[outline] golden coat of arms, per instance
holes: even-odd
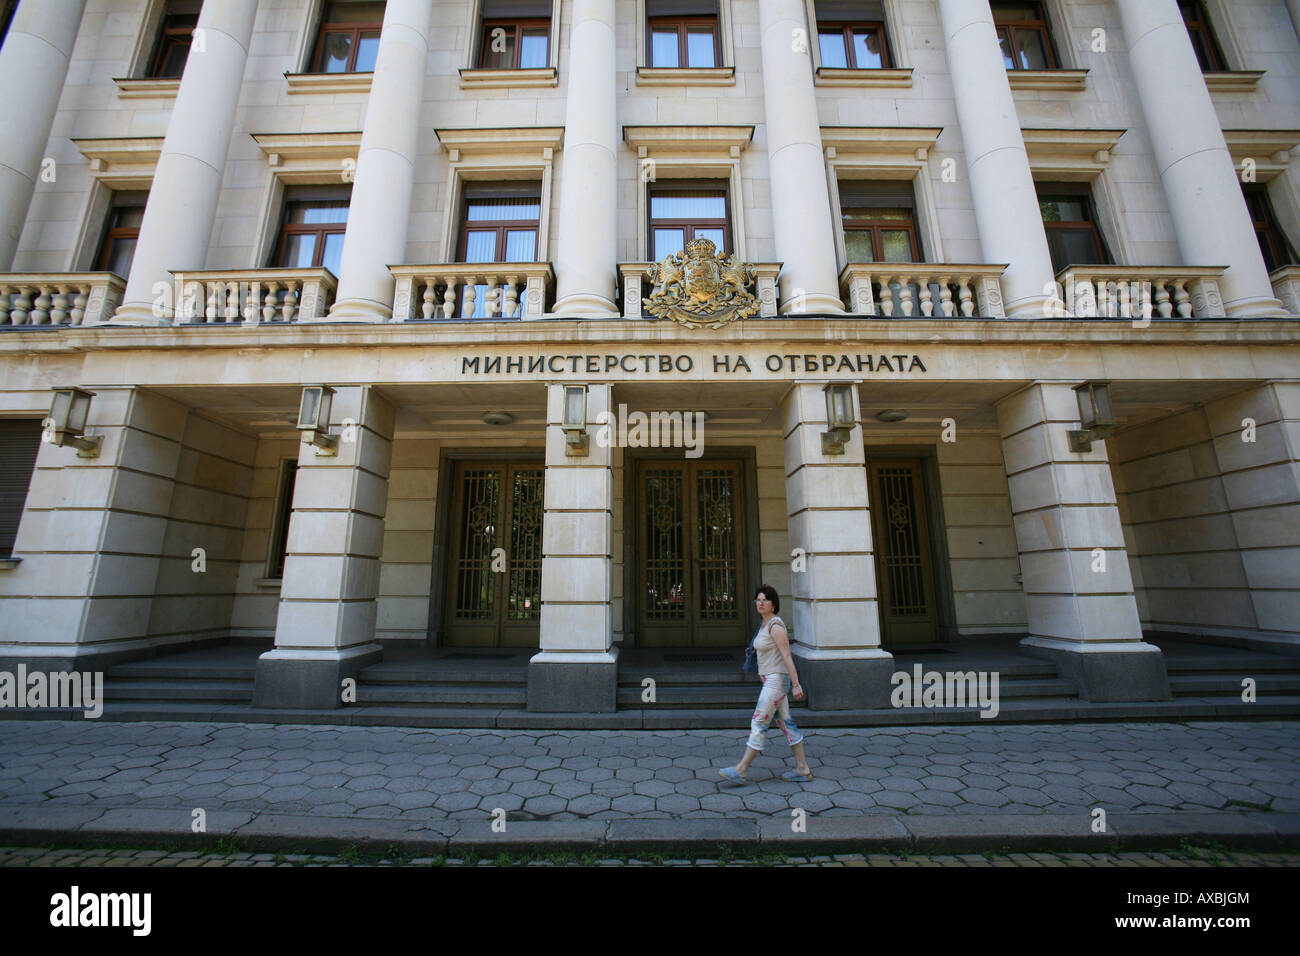
[[[759,300],[747,290],[756,279],[756,270],[751,264],[739,262],[734,254],[725,258],[717,254],[714,242],[700,237],[687,243],[684,251],[676,253],[649,267],[647,274],[654,286],[651,296],[642,300],[645,310],[656,317],[669,319],[689,328],[719,328],[732,321],[749,317],[759,312]]]

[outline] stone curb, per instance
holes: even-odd
[[[414,857],[561,851],[634,855],[639,853],[712,854],[724,847],[736,851],[806,856],[811,853],[908,851],[930,853],[1009,851],[1116,852],[1176,848],[1183,841],[1201,845],[1216,843],[1226,849],[1283,850],[1300,847],[1300,813],[1111,813],[1106,833],[1092,833],[1088,814],[1004,814],[1000,815],[808,817],[805,832],[795,832],[791,820],[751,817],[704,820],[627,819],[594,821],[506,821],[506,832],[492,832],[490,821],[405,821],[212,810],[207,816],[205,833],[193,833],[191,813],[179,809],[0,808],[0,844],[66,847],[97,845],[194,849],[236,839],[243,851],[310,851],[336,854],[343,846],[358,845],[369,855],[385,855],[394,847]]]

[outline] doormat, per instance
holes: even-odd
[[[664,662],[681,663],[727,663],[736,661],[735,655],[725,653],[709,654],[664,653]]]

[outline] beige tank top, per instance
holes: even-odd
[[[775,614],[768,623],[760,629],[759,633],[753,645],[758,656],[759,674],[764,675],[786,673],[784,659],[770,632],[773,626],[779,624],[785,628],[784,622]]]

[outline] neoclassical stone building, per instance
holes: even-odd
[[[874,0],[206,0],[20,0],[0,55],[0,663],[85,670],[223,641],[262,642],[254,700],[262,706],[337,708],[342,683],[396,648],[528,649],[528,707],[536,711],[612,711],[619,657],[638,650],[741,647],[752,631],[755,586],[777,587],[815,709],[885,707],[897,649],[1015,635],[1024,653],[1053,660],[1088,700],[1166,699],[1166,666],[1153,634],[1300,653],[1300,4],[1295,0]],[[757,312],[709,329],[654,315],[647,267],[704,238],[751,270]],[[92,392],[84,433],[60,419],[56,391]],[[707,293],[707,262],[678,285]],[[329,398],[328,421],[299,420]]]

